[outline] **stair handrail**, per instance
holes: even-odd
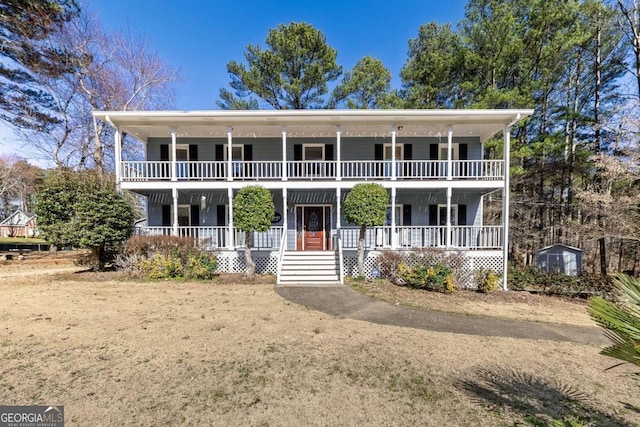
[[[279,284],[282,269],[284,252],[286,247],[286,235],[287,231],[286,226],[283,226],[283,230],[282,232],[279,252],[277,268],[277,281]]]
[[[339,283],[344,284],[343,258],[343,253],[342,242],[341,231],[340,227],[337,231],[337,236],[338,256],[338,260],[339,264],[338,268],[339,274]]]

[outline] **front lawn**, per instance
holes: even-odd
[[[599,354],[600,346],[563,342],[464,335],[381,325],[334,317],[292,303],[276,295],[272,284],[235,284],[230,276],[207,282],[132,282],[112,280],[115,274],[81,273],[60,276],[4,277],[0,281],[2,327],[0,331],[0,403],[20,405],[39,404],[65,405],[65,417],[70,425],[325,425],[523,426],[570,425],[627,426],[640,425],[637,395],[640,379],[638,368],[626,365],[607,371],[616,361]]]

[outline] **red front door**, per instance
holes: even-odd
[[[304,250],[324,250],[323,246],[325,233],[324,228],[324,224],[323,207],[305,207],[304,212]]]
[[[330,207],[326,206],[296,206],[296,230],[297,228],[296,250],[303,250],[314,251],[331,250],[329,238],[330,234]]]

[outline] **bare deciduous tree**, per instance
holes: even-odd
[[[94,168],[101,172],[111,169],[113,160],[108,156],[113,150],[113,131],[102,123],[95,121],[91,118],[91,110],[112,110],[119,111],[169,108],[173,102],[173,85],[179,78],[177,71],[166,65],[156,53],[151,51],[146,41],[127,32],[111,35],[102,30],[97,20],[84,11],[78,18],[67,23],[52,41],[65,49],[73,47],[75,54],[73,65],[68,73],[56,78],[41,76],[40,83],[54,97],[59,113],[60,123],[49,133],[29,133],[29,138],[38,152],[56,165],[81,169]],[[135,147],[131,146],[127,138],[123,147],[124,156],[134,156]]]

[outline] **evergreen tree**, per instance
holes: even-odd
[[[50,36],[60,30],[63,24],[77,16],[79,8],[75,0],[5,0],[0,5],[0,96],[0,118],[18,127],[47,131],[57,122],[55,101],[48,92],[37,84],[36,76],[40,74],[55,77],[71,71],[73,52],[62,49],[50,40]]]
[[[328,83],[338,79],[343,69],[336,63],[337,51],[329,46],[323,33],[309,24],[292,22],[288,25],[281,24],[276,28],[269,31],[266,40],[267,48],[263,49],[257,45],[247,45],[244,55],[248,65],[232,61],[226,65],[231,79],[230,85],[234,92],[231,96],[229,90],[221,89],[220,96],[222,100],[218,104],[221,108],[252,107],[256,105],[254,100],[250,99],[247,103],[242,103],[237,100],[255,95],[274,109],[293,109],[324,108],[328,104],[324,97],[328,92]]]
[[[76,172],[61,170],[49,173],[36,197],[36,213],[38,217],[38,226],[44,238],[53,245],[60,246],[72,245],[78,247],[92,249],[92,265],[95,270],[101,270],[114,254],[114,250],[130,236],[134,220],[134,210],[132,204],[117,191],[113,179],[107,179],[93,172]]]
[[[245,233],[245,259],[246,267],[245,274],[249,277],[253,277],[255,273],[255,263],[252,258],[251,251],[251,235],[254,231],[263,232],[269,230],[275,213],[275,209],[270,191],[263,187],[259,186],[248,186],[239,190],[233,200],[233,218],[234,226]]]
[[[414,39],[409,40],[408,58],[400,73],[403,84],[402,96],[408,108],[449,108],[458,106],[464,101],[465,95],[461,91],[461,84],[465,71],[464,58],[467,53],[466,47],[461,43],[459,35],[452,30],[450,24],[440,25],[436,23],[428,23],[419,28],[418,36]]]
[[[364,252],[366,227],[382,226],[385,220],[389,197],[385,188],[378,184],[374,183],[361,183],[355,185],[349,192],[346,197],[344,203],[344,210],[345,220],[360,227],[357,255],[357,262],[359,275],[364,276]]]
[[[342,102],[346,102],[347,107],[351,109],[372,109],[379,108],[386,102],[390,92],[391,73],[379,59],[367,56],[358,61],[352,70],[346,72],[340,84],[334,89],[331,106],[333,108]]]

